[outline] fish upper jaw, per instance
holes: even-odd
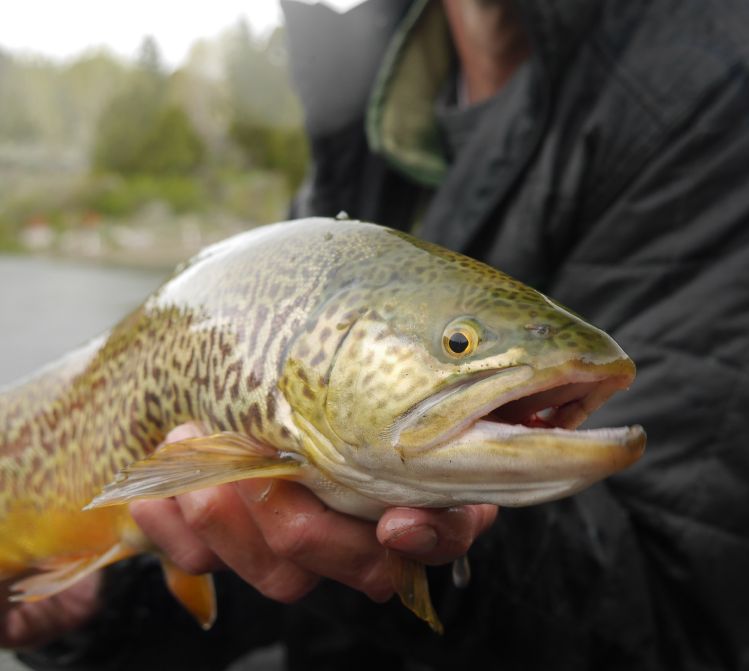
[[[576,429],[594,411],[619,390],[628,388],[634,378],[634,365],[627,357],[602,364],[574,361],[547,368],[535,369],[530,364],[519,363],[499,369],[475,372],[461,377],[438,392],[414,405],[394,421],[383,437],[405,457],[436,447],[463,433],[479,420],[538,428]]]

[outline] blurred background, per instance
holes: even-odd
[[[248,228],[284,218],[290,198],[304,178],[308,157],[300,108],[291,87],[283,21],[278,1],[244,2],[229,0],[176,5],[133,0],[127,4],[74,0],[60,4],[45,0],[29,0],[0,10],[0,300],[0,385],[10,382],[109,327],[147,295],[175,265],[208,243]],[[342,11],[358,2],[335,0],[324,3]]]
[[[213,0],[209,3],[159,3],[137,0],[126,3],[103,3],[92,0],[27,0],[0,8],[0,387],[103,332],[141,302],[179,262],[214,240],[285,217],[290,197],[304,178],[308,157],[300,108],[291,87],[283,22],[278,0],[261,1]],[[0,671],[25,668],[0,650]],[[325,4],[342,11],[359,3],[355,0],[331,0]]]

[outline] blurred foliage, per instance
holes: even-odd
[[[284,214],[289,198],[305,176],[308,154],[299,106],[290,85],[283,27],[266,37],[256,36],[246,22],[239,23],[216,39],[197,42],[186,62],[174,72],[165,68],[155,39],[145,39],[135,62],[124,62],[104,51],[90,52],[64,63],[0,52],[0,249],[17,248],[20,232],[41,222],[55,230],[85,228],[110,219],[138,224],[145,208],[160,202],[173,216],[200,214],[205,226],[228,217],[259,224]]]
[[[36,142],[51,146],[78,145],[85,152],[87,142],[101,110],[117,89],[126,74],[127,68],[108,54],[101,52],[87,53],[68,65],[61,65],[41,59],[17,58],[0,50],[0,143]]]
[[[141,96],[137,88],[114,99],[100,117],[93,155],[93,167],[100,172],[113,172],[125,175],[150,174],[184,175],[195,171],[202,163],[205,153],[204,143],[198,135],[185,111],[178,106],[154,103],[153,99]]]
[[[121,217],[138,210],[152,202],[162,201],[177,213],[206,211],[209,206],[208,194],[200,181],[185,176],[169,174],[163,175],[140,174],[127,177],[113,175],[97,180],[86,181],[86,188],[80,193],[80,204],[87,210],[114,217]]]
[[[246,119],[236,119],[231,127],[231,136],[242,149],[249,160],[250,165],[283,174],[291,191],[296,191],[302,183],[309,158],[305,135],[301,128],[274,127]]]
[[[283,174],[291,190],[297,190],[304,176],[308,159],[308,152],[305,136],[301,126],[299,107],[294,94],[288,83],[288,61],[283,30],[279,29],[272,34],[264,48],[260,50],[248,24],[242,20],[228,42],[227,75],[229,86],[231,116],[229,128],[229,135],[241,149],[249,167],[259,168]]]
[[[163,71],[157,45],[152,38],[146,38],[141,48],[137,66],[130,76],[129,83],[120,94],[113,98],[99,117],[93,149],[93,167],[100,172],[113,172],[125,175],[146,174],[184,175],[193,172],[201,165],[205,151],[204,145],[183,107],[167,98],[169,80]]]

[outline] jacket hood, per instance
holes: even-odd
[[[368,0],[343,13],[338,12],[323,2],[312,4],[298,0],[282,0],[281,4],[285,17],[290,48],[291,72],[304,109],[307,128],[312,136],[324,135],[361,119],[368,104],[370,92],[391,39],[413,2],[409,0]],[[539,65],[545,79],[552,85],[557,80],[585,32],[596,18],[602,0],[515,0],[531,37],[535,62]]]

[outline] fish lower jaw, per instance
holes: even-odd
[[[479,420],[459,436],[438,447],[407,457],[381,455],[369,463],[347,465],[346,472],[337,468],[328,475],[338,483],[325,492],[313,487],[320,497],[337,509],[362,517],[373,518],[386,507],[396,506],[444,508],[459,505],[485,503],[513,507],[543,503],[574,494],[596,482],[625,468],[638,460],[644,450],[645,434],[640,426],[581,430],[532,427]],[[356,471],[357,478],[351,477],[351,471]]]
[[[609,427],[590,429],[570,429],[557,426],[548,426],[543,423],[538,425],[530,424],[507,424],[491,421],[479,420],[466,432],[461,437],[446,444],[445,447],[454,447],[461,444],[467,444],[474,440],[501,440],[519,437],[539,437],[546,436],[559,438],[560,440],[571,439],[582,441],[595,441],[608,444],[612,443],[623,444],[633,441],[639,442],[639,437],[643,432],[642,427],[637,425],[618,427]]]
[[[528,379],[505,390],[500,387],[509,371],[501,371],[495,376],[481,379],[475,384],[489,386],[495,381],[499,383],[496,388],[487,388],[488,395],[484,400],[465,396],[464,389],[470,394],[470,384],[464,384],[457,392],[446,397],[453,408],[466,407],[465,414],[445,431],[434,434],[430,429],[413,431],[407,426],[393,436],[392,446],[405,458],[436,449],[457,439],[479,422],[543,429],[576,429],[614,393],[629,386],[632,376],[607,374],[606,370],[590,369],[561,371],[557,370],[536,371]],[[529,366],[517,366],[516,370],[531,370]],[[439,422],[441,412],[437,406],[435,416]]]

